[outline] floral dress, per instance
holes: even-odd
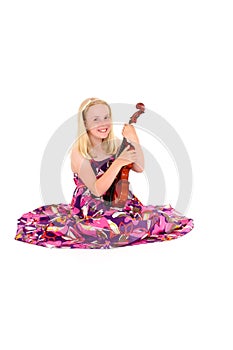
[[[124,208],[111,207],[107,205],[103,198],[94,196],[78,176],[78,174],[74,173],[74,180],[76,187],[73,194],[71,203],[67,204],[61,203],[42,206],[22,215],[18,220],[17,231],[15,240],[46,247],[53,248],[74,248],[105,249],[170,240],[180,237],[191,231],[194,226],[193,220],[184,216],[169,205],[143,205],[137,197],[130,191]],[[114,159],[114,155],[104,160],[98,161],[91,159],[90,161],[97,178],[103,174],[111,164]]]

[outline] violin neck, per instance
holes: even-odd
[[[128,142],[126,138],[124,137],[117,153],[116,154],[116,158],[119,156],[128,144]]]

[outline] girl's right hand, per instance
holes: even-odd
[[[128,145],[121,153],[116,160],[119,164],[121,167],[136,162],[137,156],[136,158],[136,153],[135,149],[130,150],[130,145]]]

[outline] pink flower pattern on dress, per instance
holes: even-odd
[[[136,196],[130,191],[127,201],[124,208],[108,207],[102,197],[95,197],[74,172],[74,182],[76,186],[70,204],[63,203],[46,205],[37,208],[30,212],[23,214],[18,220],[17,229],[15,240],[50,248],[68,248],[91,249],[107,249],[140,244],[158,242],[175,239],[184,235],[191,231],[194,226],[193,220],[184,216],[169,205],[152,205],[144,206]],[[113,156],[101,161],[90,160],[91,164],[97,178],[107,170],[114,158]]]

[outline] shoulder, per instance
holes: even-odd
[[[120,138],[116,137],[115,140],[115,141],[117,145],[120,144],[121,144],[122,140]]]
[[[71,161],[75,161],[75,160],[83,158],[83,157],[79,151],[77,147],[73,147],[70,154]]]
[[[118,149],[122,142],[122,140],[118,138],[116,138],[115,141],[117,148]]]
[[[77,173],[79,173],[81,165],[82,164],[89,161],[85,158],[79,151],[77,147],[74,147],[71,151],[70,157],[71,161],[71,166],[72,172]]]

